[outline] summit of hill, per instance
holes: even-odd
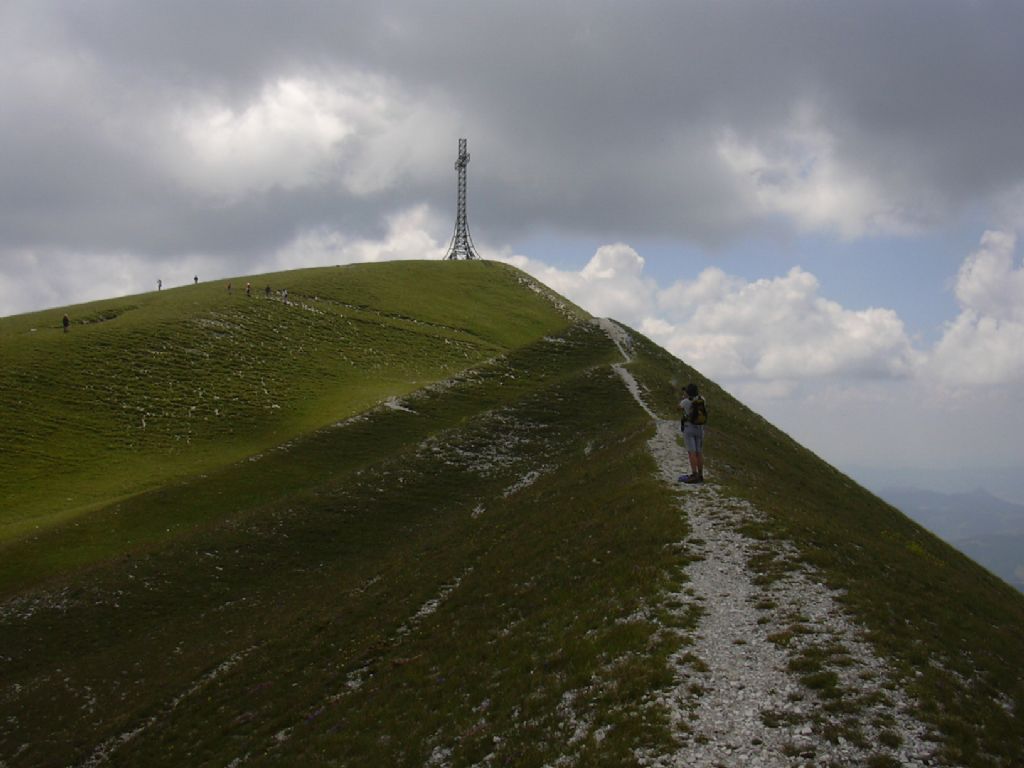
[[[691,367],[619,322],[592,317],[526,274],[504,264],[469,262],[401,262],[303,270],[198,285],[0,319],[0,408],[0,436],[0,766],[124,765],[709,766],[1012,766],[1024,764],[1024,596],[809,452]],[[679,485],[687,466],[676,417],[680,387],[697,382],[709,406],[706,484]]]
[[[389,263],[303,270],[230,279],[0,319],[0,410],[19,416],[0,422],[0,445],[7,447],[0,462],[0,505],[8,511],[0,523],[0,541],[64,520],[116,498],[200,473],[254,454],[424,386],[559,328],[584,313],[566,302],[547,300],[544,289],[524,274],[498,264],[475,262],[452,267],[434,262]],[[65,333],[60,322],[66,313],[71,324]]]

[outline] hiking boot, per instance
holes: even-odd
[[[702,475],[698,474],[692,474],[682,481],[687,484],[703,484],[703,479]]]
[[[682,483],[689,483],[692,476],[693,475],[685,474],[684,475],[680,475],[677,482]]]

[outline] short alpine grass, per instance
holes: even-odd
[[[67,765],[633,765],[639,756],[671,753],[676,743],[660,695],[673,686],[673,653],[699,672],[700,660],[685,654],[701,615],[673,603],[698,552],[674,494],[663,486],[646,446],[654,427],[609,366],[621,359],[614,345],[582,312],[513,268],[487,263],[409,262],[293,272],[219,282],[70,308],[71,331],[60,330],[61,310],[0,319],[0,408],[18,417],[0,423],[0,760],[8,766]],[[648,403],[664,418],[674,417],[680,386],[696,380],[708,401],[707,467],[721,495],[749,501],[765,515],[742,529],[756,543],[790,541],[785,560],[756,547],[748,567],[769,586],[794,568],[814,567],[916,698],[945,761],[968,766],[1023,765],[1024,597],[874,497],[664,350],[634,333],[632,370]],[[863,739],[862,725],[883,728],[885,748],[901,743],[895,723],[862,723],[866,706],[840,684],[845,648],[802,643],[803,622],[795,615],[772,637],[804,684],[799,695],[842,720],[828,737]],[[787,728],[785,713],[763,713],[765,724]],[[769,616],[778,606],[765,599],[750,608]]]

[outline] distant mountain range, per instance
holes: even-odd
[[[963,493],[942,493],[912,488],[893,488],[881,489],[879,496],[1017,588],[1024,591],[1024,506],[1003,500],[981,489]]]
[[[1024,464],[1015,466],[978,466],[955,468],[926,468],[905,466],[873,467],[843,464],[841,468],[859,483],[877,493],[890,489],[924,489],[950,495],[960,494],[973,488],[981,488],[1001,499],[1024,506]]]

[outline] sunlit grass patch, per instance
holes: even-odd
[[[0,369],[0,410],[20,415],[0,424],[0,542],[46,529],[116,498],[218,468],[364,410],[392,396],[400,396],[565,327],[576,308],[555,306],[549,298],[524,287],[525,274],[498,264],[418,262],[316,269],[252,277],[256,294],[227,293],[223,283],[193,286],[0,319],[3,359]],[[73,320],[70,334],[60,331],[60,317],[66,310]],[[270,297],[263,295],[264,283],[275,288]],[[286,303],[279,293],[286,286],[291,292]]]

